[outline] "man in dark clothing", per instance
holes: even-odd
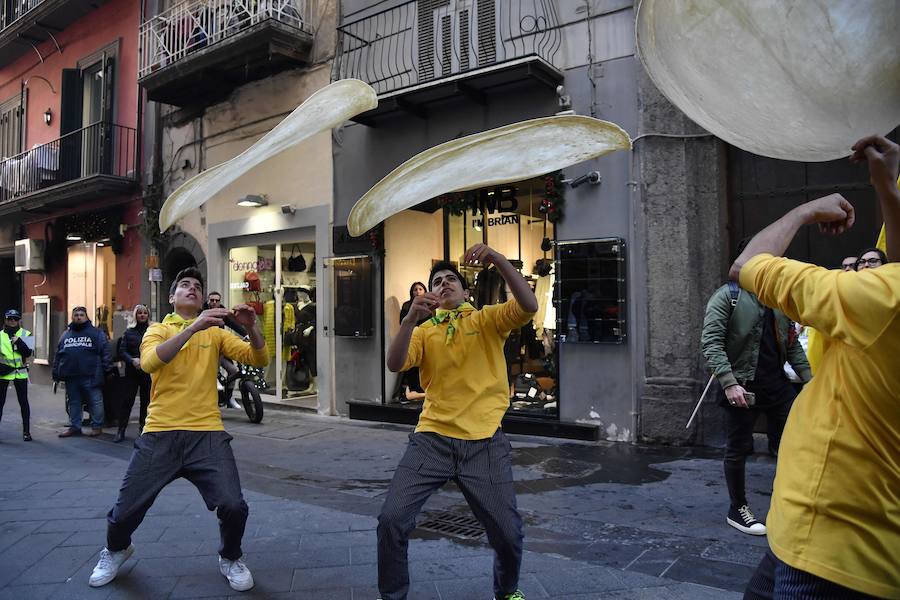
[[[21,314],[17,309],[10,309],[5,312],[4,319],[4,326],[0,333],[0,419],[1,421],[8,387],[11,382],[15,388],[21,412],[24,441],[31,441],[30,426],[30,408],[27,395],[27,387],[28,377],[25,359],[33,353],[23,339],[31,336],[31,332],[20,326]]]
[[[60,339],[53,363],[53,380],[65,382],[68,399],[69,427],[58,435],[61,437],[69,437],[81,434],[82,416],[82,403],[87,402],[91,417],[92,430],[88,435],[92,437],[101,435],[104,418],[104,410],[101,390],[105,376],[109,372],[111,361],[108,342],[105,333],[93,326],[88,318],[86,308],[76,306],[72,311],[72,321]]]
[[[118,443],[123,441],[135,399],[135,394],[139,391],[140,398],[139,417],[140,431],[144,427],[150,398],[151,380],[150,375],[140,369],[140,347],[144,334],[149,326],[149,311],[146,306],[139,304],[134,307],[133,317],[135,322],[134,326],[127,328],[119,341],[117,354],[125,363],[125,375],[121,402],[117,419],[118,431],[112,442]]]
[[[232,396],[234,391],[235,383],[240,377],[240,370],[236,364],[224,356],[221,356],[219,361],[220,367],[226,371],[227,376],[224,384],[225,390],[224,398],[230,408],[234,408],[238,409],[242,408]],[[243,339],[247,337],[247,331],[232,316],[228,315],[223,318],[223,324],[220,328],[229,328],[237,335]],[[204,310],[213,309],[226,308],[223,303],[221,293],[212,290],[208,295]],[[220,399],[220,407],[224,405]]]
[[[707,305],[701,342],[702,351],[725,393],[719,402],[726,412],[726,447],[724,470],[731,505],[725,522],[740,531],[752,535],[766,535],[765,525],[756,519],[750,510],[745,492],[745,460],[753,451],[753,431],[758,416],[763,413],[767,417],[770,448],[776,452],[796,391],[784,371],[783,365],[787,360],[804,383],[811,379],[810,368],[791,321],[781,312],[761,305],[754,295],[733,285],[724,285],[713,294]]]

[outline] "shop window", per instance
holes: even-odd
[[[585,241],[560,242],[557,246],[556,274],[557,321],[560,341],[567,343],[608,343],[619,344],[625,341],[626,322],[625,307],[625,242],[620,237]]]
[[[32,329],[35,344],[33,358],[34,364],[49,364],[49,355],[51,344],[50,333],[51,299],[49,295],[32,296],[34,304],[34,321]]]
[[[370,256],[335,258],[333,262],[334,278],[334,335],[346,337],[371,337],[374,331],[373,320],[373,309],[374,287],[372,259]]]

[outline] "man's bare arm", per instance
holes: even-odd
[[[484,244],[476,244],[467,250],[464,259],[465,264],[476,264],[480,263],[484,265],[494,264],[498,271],[509,286],[514,298],[525,312],[538,312],[538,302],[529,285],[522,275],[509,261],[504,255]]]
[[[900,170],[900,147],[883,136],[869,136],[858,141],[852,148],[854,152],[850,160],[854,162],[867,161],[870,174],[870,180],[878,196],[885,225],[886,239],[886,253],[890,261],[900,261],[900,190],[897,186],[898,170]]]

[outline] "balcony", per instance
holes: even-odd
[[[388,113],[404,111],[427,118],[428,105],[460,94],[483,105],[486,92],[499,86],[529,80],[556,87],[564,76],[553,64],[562,46],[562,36],[554,3],[529,0],[414,0],[342,25],[338,29],[338,52],[334,68],[334,79],[357,78],[370,83],[379,95],[379,107],[354,118],[357,122],[373,124],[375,118]]]
[[[313,0],[186,0],[143,23],[140,32],[139,84],[146,89],[151,100],[179,106],[207,105],[224,97],[238,86],[308,62],[313,40]]]
[[[71,207],[100,197],[127,193],[138,187],[136,129],[108,123],[98,122],[0,162],[0,217],[26,213],[40,214]]]
[[[0,67],[7,65],[24,54],[31,52],[36,53],[42,62],[45,57],[36,47],[43,42],[50,40],[59,47],[56,41],[55,34],[61,31],[78,19],[105,3],[106,0],[1,0],[0,5]]]

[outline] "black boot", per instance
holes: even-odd
[[[127,425],[125,426],[120,426],[118,429],[116,434],[113,439],[113,443],[119,443],[123,441],[125,437],[125,433],[126,431]]]
[[[32,441],[32,437],[29,431],[25,430],[24,432],[23,430],[23,441],[29,442]]]

